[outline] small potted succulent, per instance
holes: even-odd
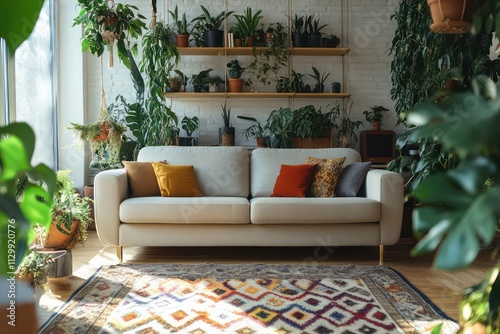
[[[239,60],[232,60],[227,64],[228,72],[228,78],[229,92],[241,92],[243,88],[244,82],[244,81],[241,77],[242,73],[244,72],[244,68],[241,67],[238,61]]]
[[[370,108],[370,110],[366,110],[362,113],[364,114],[367,121],[371,123],[372,130],[380,130],[381,121],[383,117],[383,113],[384,111],[388,111],[390,110],[382,106],[380,106],[374,105],[376,106]]]

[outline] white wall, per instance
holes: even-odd
[[[395,29],[395,23],[390,20],[390,15],[396,10],[398,1],[390,0],[346,0],[349,15],[343,19],[347,27],[346,31],[347,45],[351,50],[345,59],[348,78],[347,86],[354,102],[352,118],[364,121],[363,111],[374,105],[382,105],[392,110],[384,118],[382,128],[402,132],[404,128],[396,128],[396,119],[390,95],[390,64],[392,57],[387,54]],[[185,115],[191,116],[195,115],[200,118],[200,145],[210,145],[218,143],[218,129],[222,124],[219,108],[224,99],[198,99],[190,101],[177,99],[172,102],[173,109],[181,118]],[[329,24],[323,31],[341,36],[341,0],[292,0],[293,11],[300,15],[318,13],[322,23]],[[83,73],[86,84],[85,90],[72,90],[73,95],[79,91],[85,91],[86,121],[92,123],[98,116],[100,100],[100,75],[98,58],[86,53]],[[228,103],[233,112],[232,122],[239,132],[249,124],[234,117],[241,114],[254,116],[264,121],[271,110],[288,105],[287,99],[264,100],[258,99],[229,99]],[[122,94],[131,102],[136,98],[129,72],[115,57],[115,68],[111,70],[107,68],[107,55],[104,54],[104,80],[107,103],[111,103],[117,94]],[[263,9],[265,27],[271,21],[287,22],[288,0],[273,1],[263,0],[244,1],[240,0],[228,0],[228,9],[242,13],[243,9],[250,5],[253,9]],[[331,81],[342,81],[342,72],[341,59],[337,57],[295,57],[293,61],[294,69],[302,73],[311,73],[312,64],[321,71],[329,70],[331,74],[327,81],[326,90],[330,88]],[[226,61],[232,59],[214,56],[182,57],[179,68],[188,75],[198,72],[203,69],[214,68],[214,74],[223,75]],[[213,13],[217,13],[224,9],[224,0],[218,0],[209,2],[198,0],[174,0],[167,3],[171,10],[177,2],[181,13],[186,12],[189,20],[201,13],[199,5],[203,4]],[[310,104],[323,107],[334,101],[311,99],[296,99],[295,107]],[[139,0],[129,0],[125,2],[138,6],[142,14],[150,20],[149,1]],[[76,43],[63,46],[76,57],[80,50]],[[165,5],[159,2],[159,20],[170,19],[165,14]],[[254,145],[239,135],[236,139],[236,145]],[[241,64],[246,65],[251,61],[251,57],[237,56]],[[267,90],[272,91],[274,87],[267,88],[257,87],[259,91]],[[307,82],[313,85],[313,78],[308,78]],[[363,130],[370,128],[366,121]],[[235,20],[231,18],[230,24]]]

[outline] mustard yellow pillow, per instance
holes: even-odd
[[[152,163],[153,168],[157,179],[161,194],[164,197],[192,197],[203,196],[197,185],[193,166],[174,165],[170,165],[159,163]]]
[[[335,189],[346,157],[328,159],[320,158],[308,157],[306,161],[307,164],[317,164],[318,166],[309,190],[311,196],[316,197],[335,197]]]

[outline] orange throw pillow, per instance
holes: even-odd
[[[204,196],[199,189],[196,181],[194,167],[192,166],[174,165],[170,165],[159,163],[151,163],[154,170],[162,197],[193,197]]]
[[[305,197],[308,189],[312,181],[316,171],[316,165],[306,164],[300,165],[281,165],[280,173],[277,177],[272,195],[272,197]]]
[[[320,158],[308,157],[305,163],[314,164],[318,166],[310,187],[310,194],[314,197],[336,197],[335,190],[341,173],[343,165],[345,161],[346,157],[328,159]]]
[[[126,172],[128,180],[129,187],[131,192],[130,197],[136,197],[160,196],[160,191],[155,173],[151,162],[123,161],[121,162],[125,167]]]

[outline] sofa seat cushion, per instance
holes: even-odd
[[[363,198],[276,198],[264,198],[255,198],[251,200],[251,220],[252,224],[302,224],[306,223],[317,224],[348,223],[357,223],[378,222],[381,217],[381,208],[379,202],[371,199]]]
[[[120,205],[119,213],[121,222],[126,223],[153,223],[176,224],[248,224],[250,221],[250,206],[249,201],[245,198],[237,197],[142,197],[140,198],[129,198],[123,201]]]

